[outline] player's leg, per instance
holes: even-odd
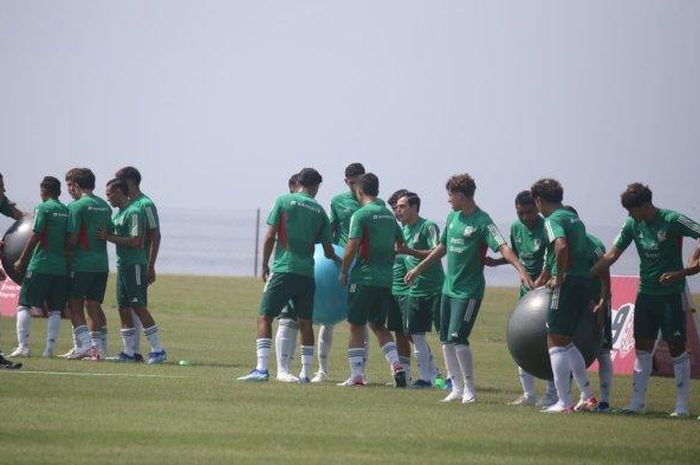
[[[278,326],[275,338],[275,347],[277,367],[277,380],[284,382],[298,382],[298,378],[291,374],[291,364],[296,347],[297,335],[299,332],[299,326],[295,315],[288,304],[282,311],[278,320]]]
[[[365,334],[365,330],[367,326],[368,306],[370,302],[362,287],[355,284],[350,284],[348,291],[348,307],[347,320],[350,326],[350,334],[347,353],[350,375],[348,379],[337,385],[342,387],[362,386],[366,385],[364,378],[364,367],[366,359]]]
[[[299,376],[299,383],[304,384],[309,383],[313,375],[312,370],[313,366],[314,336],[312,319],[313,313],[313,305],[315,290],[315,278],[298,275],[292,275],[294,282],[292,286],[296,294],[292,298],[294,313],[298,319],[301,343],[300,350],[300,354],[301,368]]]
[[[566,305],[562,305],[562,295],[566,296],[566,290],[563,285],[552,290],[550,305],[547,311],[546,319],[548,348],[555,386],[559,400],[553,405],[542,411],[554,413],[573,412],[573,402],[571,398],[570,385],[572,373],[571,364],[569,356],[569,349],[572,345],[573,335],[575,328],[575,317],[568,314]]]
[[[682,302],[682,296],[680,293],[663,296],[664,306],[656,310],[660,313],[662,338],[667,342],[672,359],[676,386],[676,400],[675,409],[670,415],[676,417],[687,417],[689,413],[690,363],[689,355],[686,349],[686,316]]]
[[[386,329],[394,334],[395,345],[399,358],[399,362],[403,368],[406,375],[406,379],[410,381],[411,373],[410,342],[407,335],[404,331],[403,316],[402,307],[405,307],[407,303],[407,296],[401,295],[393,295],[388,304],[386,316]],[[393,368],[391,367],[393,375]]]
[[[451,319],[451,340],[455,345],[455,352],[459,365],[464,384],[464,391],[462,399],[462,403],[472,403],[476,401],[476,389],[474,377],[473,358],[471,349],[468,339],[475,323],[480,307],[481,299],[467,299],[460,302],[459,308],[452,312]]]
[[[509,403],[509,405],[517,406],[532,405],[536,404],[537,400],[536,398],[535,377],[528,373],[519,366],[517,366],[519,379],[523,392],[521,396]]]
[[[598,370],[600,389],[600,395],[599,404],[595,410],[599,412],[606,412],[610,410],[609,402],[613,379],[613,364],[611,355],[612,345],[611,314],[610,307],[603,310],[604,313],[600,316],[603,320],[603,338],[601,346],[597,356],[599,366]]]
[[[592,308],[592,302],[589,297],[588,285],[588,281],[580,278],[568,277],[562,286],[566,292],[560,295],[562,309],[566,309],[566,313],[575,318],[573,330],[579,325],[582,318],[594,318],[590,311]],[[573,343],[569,345],[569,357],[571,365],[572,374],[580,392],[580,399],[575,407],[575,411],[591,411],[597,407],[598,401],[593,394],[585,360],[579,349]]]
[[[127,277],[132,267],[125,266],[117,267],[116,286],[116,293],[119,317],[120,319],[120,336],[122,343],[122,350],[115,356],[107,359],[120,362],[132,363],[135,362],[134,355],[133,341],[135,332],[133,325],[132,312],[129,301]]]
[[[450,393],[441,402],[461,401],[464,393],[464,383],[459,362],[456,355],[455,345],[450,341],[450,327],[452,319],[452,311],[457,312],[461,306],[461,299],[455,299],[443,294],[441,297],[440,339],[442,344],[442,350],[448,377],[451,380],[452,386]]]
[[[403,310],[405,332],[406,330],[414,344],[414,353],[418,362],[419,375],[417,380],[412,385],[412,387],[419,388],[427,388],[432,386],[432,367],[430,361],[431,357],[431,353],[426,334],[431,330],[433,322],[433,303],[437,300],[436,296],[420,297],[410,295]]]
[[[89,324],[91,343],[99,355],[103,357],[107,355],[107,323],[106,316],[101,306],[104,299],[108,277],[108,272],[95,272],[90,274],[90,285],[85,294],[86,300],[85,306],[90,320]]]
[[[653,362],[653,352],[657,335],[660,327],[654,316],[654,307],[659,303],[653,296],[639,293],[635,302],[634,325],[635,351],[636,358],[633,371],[633,393],[631,403],[620,411],[624,413],[643,413],[646,406],[646,395],[648,383],[651,374]]]
[[[52,276],[51,288],[47,297],[46,301],[48,308],[48,315],[46,341],[46,345],[42,356],[46,358],[51,358],[54,354],[57,341],[59,336],[61,323],[61,315],[62,311],[66,306],[68,299],[68,278],[65,276]]]
[[[73,272],[70,277],[69,298],[68,305],[73,331],[74,347],[64,357],[70,360],[81,359],[90,356],[91,344],[89,329],[84,312],[86,294],[91,285],[89,273],[77,272]]]
[[[10,353],[9,357],[30,357],[29,341],[31,321],[30,309],[33,307],[43,307],[46,298],[50,290],[51,280],[51,276],[49,275],[27,271],[21,287],[18,305],[16,313],[16,331],[18,344],[16,348]]]
[[[334,329],[335,325],[324,324],[320,326],[318,334],[318,359],[319,369],[312,379],[314,383],[326,381],[328,378],[329,369],[328,362],[330,352],[333,340]]]
[[[161,343],[159,335],[159,328],[147,307],[148,305],[147,293],[148,285],[146,267],[140,264],[137,264],[131,267],[128,267],[128,271],[125,275],[126,293],[129,304],[132,310],[132,318],[134,334],[132,340],[132,348],[135,361],[140,361],[136,356],[138,348],[137,342],[141,336],[137,333],[137,325],[136,320],[138,319],[143,328],[143,332],[150,345],[150,350],[147,361],[150,364],[156,364],[163,363],[167,358],[167,353]],[[133,318],[135,313],[137,318]]]

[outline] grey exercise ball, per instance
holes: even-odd
[[[11,225],[3,236],[3,245],[1,258],[3,267],[8,277],[17,284],[21,284],[24,277],[24,273],[18,274],[13,267],[15,262],[20,258],[21,254],[29,240],[32,234],[33,216],[24,216]]]

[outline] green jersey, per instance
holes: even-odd
[[[659,209],[653,221],[649,223],[628,218],[624,224],[620,233],[614,241],[614,246],[620,251],[624,251],[634,240],[640,259],[640,293],[662,295],[682,292],[685,287],[685,279],[670,285],[661,285],[659,281],[660,276],[666,272],[683,270],[682,253],[682,237],[690,237],[696,239],[700,236],[700,225],[681,214],[671,210]]]
[[[145,227],[146,232],[159,229],[159,219],[157,209],[155,204],[149,197],[143,194],[131,201],[144,211]],[[151,241],[146,233],[144,236],[144,248],[147,258],[150,258],[150,251]]]
[[[556,276],[558,272],[557,268],[556,257],[554,250],[554,241],[559,238],[565,238],[568,245],[568,253],[567,270],[564,271],[569,275],[587,278],[590,277],[590,270],[588,256],[588,248],[586,238],[586,231],[584,223],[580,220],[578,216],[572,212],[560,207],[549,215],[545,220],[544,225],[548,243],[547,248],[547,253],[550,259],[550,271],[552,276]]]
[[[606,251],[605,247],[601,240],[589,233],[587,233],[586,238],[588,253],[587,267],[590,269],[602,258]],[[601,288],[601,283],[599,278],[592,278],[591,289],[591,294],[592,298],[597,300],[600,296]]]
[[[328,218],[324,210],[318,202],[305,192],[286,194],[277,198],[267,219],[267,224],[271,226],[276,225],[278,229],[273,263],[271,267],[272,272],[299,274],[310,277],[314,277],[314,247],[316,242],[331,243],[331,236]]]
[[[145,233],[145,217],[142,209],[132,201],[128,205],[114,213],[112,220],[112,229],[115,236],[122,237],[143,237]],[[147,265],[147,258],[145,250],[142,245],[141,247],[130,247],[123,245],[117,245],[116,250],[118,267],[124,267],[134,265]]]
[[[72,271],[83,272],[108,272],[109,270],[106,241],[97,238],[98,229],[110,229],[111,225],[112,210],[108,203],[99,197],[91,194],[86,194],[68,205],[69,217],[67,232],[77,235],[78,240],[76,246],[72,267]]]
[[[27,271],[53,275],[66,275],[67,270],[65,256],[66,230],[69,214],[68,209],[59,200],[50,198],[38,205],[34,211],[33,232],[38,235],[40,239],[33,252]]]
[[[361,206],[353,193],[349,191],[344,193],[336,195],[331,199],[329,217],[330,224],[333,235],[333,243],[345,247],[349,239],[350,220],[352,216]]]
[[[6,197],[4,197],[0,203],[0,214],[2,214],[11,218],[14,212],[14,207],[13,209],[14,204]]]
[[[350,274],[350,283],[382,287],[392,287],[393,267],[395,256],[395,242],[403,238],[401,230],[392,212],[388,210],[383,202],[376,200],[363,206],[352,215],[350,225],[349,238],[359,240],[358,261]]]
[[[510,233],[510,240],[512,249],[526,270],[528,274],[533,280],[537,278],[543,270],[545,253],[547,240],[544,228],[544,218],[538,217],[537,224],[531,229],[519,220],[512,223]]]
[[[402,254],[396,254],[392,268],[393,283],[392,281],[392,295],[409,295],[409,286],[405,283],[404,279],[407,272],[406,261],[406,256]]]
[[[443,293],[449,297],[461,299],[482,299],[485,288],[485,281],[483,272],[487,247],[496,252],[506,243],[500,232],[487,213],[478,209],[467,216],[460,211],[453,211],[448,215],[445,228],[442,233],[440,241],[447,251],[447,271],[443,287]]]
[[[417,221],[412,225],[405,224],[402,229],[408,247],[418,250],[430,250],[436,247],[440,241],[440,232],[438,226],[432,221],[419,217]],[[434,295],[440,292],[443,286],[445,278],[441,262],[437,261],[416,278],[410,289],[410,295],[418,297],[424,297]],[[410,270],[416,267],[421,261],[421,259],[413,256],[406,256],[406,267]]]

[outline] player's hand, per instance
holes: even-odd
[[[96,236],[98,239],[105,240],[105,241],[108,240],[108,234],[106,229],[102,227],[98,227],[96,232]]]
[[[148,280],[149,284],[150,284],[156,281],[156,272],[154,266],[149,266],[148,271]]]
[[[596,314],[602,314],[606,313],[602,310],[606,309],[607,305],[607,301],[604,299],[600,299],[593,307],[592,312]]]
[[[684,271],[674,271],[672,272],[668,272],[664,273],[660,276],[659,281],[662,285],[670,285],[677,282],[685,277]]]
[[[410,252],[408,247],[407,247],[405,243],[400,243],[402,244],[398,244],[395,246],[395,250],[396,254],[402,254],[406,255]]]
[[[489,267],[495,267],[499,265],[498,261],[494,258],[490,256],[486,256],[488,257],[485,257],[485,265]]]
[[[417,278],[418,274],[416,271],[416,267],[406,273],[404,277],[404,282],[409,285],[413,283],[413,281]]]
[[[532,279],[527,273],[523,273],[522,275],[521,273],[521,280],[522,284],[526,286],[530,290],[535,288],[535,284]]]
[[[269,266],[267,265],[263,265],[262,268],[262,280],[265,282],[267,282],[270,272]]]
[[[345,272],[341,271],[338,278],[338,281],[342,287],[347,287],[348,280],[348,276],[347,272]]]
[[[550,278],[546,285],[546,287],[550,289],[554,289],[560,287],[562,283],[563,283],[565,278],[565,274],[557,274],[557,275]]]
[[[21,274],[22,274],[26,264],[20,259],[21,260],[17,260],[13,265],[13,268],[16,273]]]

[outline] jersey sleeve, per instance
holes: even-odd
[[[548,243],[552,243],[559,238],[566,238],[566,233],[560,222],[555,219],[549,217],[545,219],[544,227]]]
[[[142,220],[140,216],[137,212],[133,212],[129,215],[128,222],[128,237],[137,237],[141,236],[143,231],[143,227]]]
[[[621,230],[616,237],[613,242],[613,246],[620,251],[624,251],[630,244],[633,240],[634,236],[633,225],[633,221],[630,217],[630,219],[626,220],[621,229]]]
[[[321,225],[319,233],[319,239],[320,243],[325,244],[332,242],[332,239],[330,226],[330,222],[328,218],[324,212],[321,219]]]
[[[449,214],[447,218],[445,223],[445,227],[442,232],[440,236],[440,241],[439,241],[443,246],[447,246],[447,232],[449,228],[452,216],[452,214]]]
[[[34,211],[34,220],[32,230],[34,233],[39,234],[43,231],[46,225],[46,214],[44,210],[39,206],[37,206]]]
[[[519,252],[516,244],[515,235],[515,225],[511,225],[510,234],[510,238],[509,236],[510,242],[510,246],[516,257],[519,257]]]
[[[484,232],[484,237],[486,242],[489,247],[493,252],[497,252],[503,245],[506,245],[506,242],[497,227],[493,222],[489,222],[485,227]]]
[[[435,248],[440,242],[440,231],[438,225],[432,222],[428,222],[423,230],[428,247],[431,249]]]
[[[159,228],[159,219],[157,209],[154,203],[151,203],[144,205],[143,210],[146,222],[146,230],[154,230]]]
[[[674,227],[680,236],[690,237],[697,240],[700,235],[700,224],[679,213],[675,217],[672,223]]]
[[[364,221],[364,217],[361,211],[359,210],[351,215],[349,230],[349,239],[358,239],[362,237]]]
[[[279,198],[275,200],[275,201],[266,221],[267,224],[271,226],[277,225],[279,223],[282,212],[282,206],[281,199]]]

